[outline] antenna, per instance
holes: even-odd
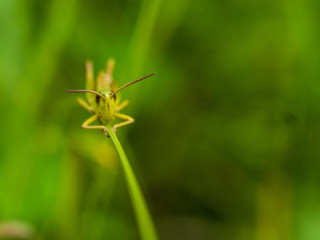
[[[68,92],[87,92],[95,94],[99,96],[104,99],[106,98],[101,94],[95,91],[89,90],[65,90]]]
[[[125,88],[135,83],[145,79],[152,76],[156,74],[156,72],[155,72],[151,74],[150,74],[139,79],[138,79],[126,84],[123,86],[117,89],[112,95],[113,96],[120,91]]]

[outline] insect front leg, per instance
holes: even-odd
[[[93,115],[82,124],[82,128],[87,129],[100,129],[105,131],[103,132],[107,132],[107,128],[105,126],[101,125],[89,125],[92,123],[97,119],[97,115]]]
[[[86,101],[81,98],[77,98],[77,102],[83,107],[90,112],[94,111],[92,110],[94,109],[90,106],[89,105]]]
[[[114,115],[116,115],[114,116],[120,119],[125,120],[124,122],[117,124],[113,126],[113,129],[116,133],[116,128],[122,127],[123,126],[128,125],[134,122],[134,119],[131,117],[127,115],[119,113],[115,113]]]
[[[119,105],[116,107],[116,111],[120,111],[126,107],[129,103],[129,102],[130,101],[126,100],[124,101]]]

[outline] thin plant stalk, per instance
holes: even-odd
[[[128,185],[129,192],[133,206],[139,229],[142,240],[158,240],[155,228],[150,214],[137,180],[131,166],[121,145],[118,139],[111,126],[108,123],[106,126],[108,130],[109,135],[117,151],[119,157],[122,164],[125,177],[126,181]]]

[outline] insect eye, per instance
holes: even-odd
[[[95,100],[98,105],[99,105],[100,101],[101,101],[101,97],[98,95],[97,94]]]
[[[114,102],[115,100],[116,102],[117,98],[113,91],[110,91],[111,99],[114,98]]]

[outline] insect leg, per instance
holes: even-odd
[[[113,70],[115,63],[113,59],[109,59],[106,65],[106,71],[104,72],[100,72],[98,76],[97,83],[97,89],[103,90],[108,88],[111,89],[112,89],[113,80],[112,77]]]
[[[115,63],[114,59],[110,58],[107,63],[106,66],[106,74],[110,76],[111,78],[113,74],[113,68],[114,70]]]
[[[86,90],[91,90],[95,91],[94,75],[93,70],[93,65],[91,61],[87,61],[86,64]],[[90,105],[95,101],[95,96],[89,93],[86,93],[86,98]]]
[[[134,122],[134,119],[131,117],[127,115],[119,113],[115,113],[115,117],[117,117],[117,118],[125,120],[124,122],[117,124],[113,126],[113,130],[116,131],[116,127],[117,128],[130,124]]]
[[[77,98],[77,102],[83,107],[90,112],[92,112],[92,110],[93,110],[91,106],[89,106],[87,102],[81,98]]]
[[[97,115],[93,115],[82,124],[82,128],[87,129],[100,129],[105,131],[106,132],[107,132],[107,128],[105,126],[101,125],[89,125],[92,123],[97,119]]]
[[[119,105],[116,107],[116,111],[120,111],[126,107],[129,103],[129,102],[130,101],[126,100],[124,101]]]

